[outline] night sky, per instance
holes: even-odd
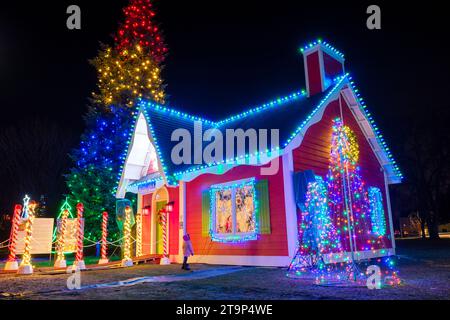
[[[448,97],[450,63],[447,27],[444,7],[434,3],[415,5],[411,2],[377,2],[382,11],[382,30],[371,31],[366,28],[366,8],[373,2],[280,1],[243,1],[190,1],[160,0],[155,3],[158,21],[163,31],[170,51],[163,74],[171,106],[212,119],[217,119],[305,87],[303,61],[298,49],[303,44],[320,37],[332,44],[346,55],[346,70],[352,74],[373,115],[401,164],[402,158],[402,146],[409,121],[420,120],[422,114],[431,108],[444,111],[450,109]],[[96,56],[100,42],[112,44],[111,34],[115,31],[122,16],[121,8],[127,4],[127,0],[101,1],[35,1],[31,3],[2,1],[0,14],[0,130],[23,127],[37,119],[60,128],[64,139],[70,147],[76,147],[84,127],[82,118],[91,92],[95,90],[96,77],[94,68],[87,61]],[[16,154],[0,154],[0,215],[6,211],[28,191],[10,187],[15,184],[2,170],[4,158],[19,156]],[[82,12],[82,30],[67,30],[66,25],[66,7],[71,4],[80,5]],[[62,176],[57,183],[55,199],[59,199],[65,191]],[[65,156],[70,148],[55,145],[51,152]],[[27,180],[26,170],[17,172],[17,180]]]

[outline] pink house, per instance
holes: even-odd
[[[123,198],[127,192],[136,193],[138,200],[138,212],[142,214],[142,254],[163,254],[162,228],[158,214],[167,202],[173,202],[173,210],[169,213],[167,230],[169,259],[174,262],[182,261],[182,235],[190,233],[195,254],[191,262],[218,264],[267,266],[288,266],[298,249],[301,214],[294,185],[297,174],[312,170],[315,176],[325,178],[329,170],[333,122],[337,117],[354,132],[359,149],[360,174],[367,187],[373,190],[378,204],[376,222],[372,214],[364,216],[370,226],[384,228],[377,244],[369,250],[355,248],[361,258],[391,255],[395,253],[395,247],[388,185],[401,182],[402,177],[384,141],[349,75],[344,68],[344,56],[326,42],[318,41],[302,49],[305,68],[306,90],[282,97],[222,120],[214,121],[191,115],[146,101],[140,103],[133,135],[130,139],[116,193],[117,200]],[[223,158],[216,149],[213,161],[205,161],[204,156],[213,139],[207,134],[222,133],[225,138],[229,129],[242,129],[249,141],[252,137],[248,130],[277,132],[277,138],[257,149],[233,147],[231,153],[223,151]],[[191,140],[185,143],[191,146],[192,156],[179,152],[180,135],[191,134]],[[363,233],[361,242],[369,241]],[[210,114],[215,113],[212,105]],[[179,157],[188,161],[180,162]]]

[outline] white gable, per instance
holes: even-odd
[[[117,191],[116,198],[123,198],[127,190],[127,186],[131,183],[140,179],[148,175],[159,171],[158,159],[156,151],[149,134],[147,122],[143,114],[140,112],[135,128],[132,140],[124,166],[121,179]]]

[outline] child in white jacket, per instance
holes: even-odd
[[[190,270],[189,264],[187,262],[189,256],[194,255],[194,253],[192,245],[189,234],[187,234],[183,236],[184,243],[183,241],[183,251],[184,257],[183,262],[182,269],[186,270]]]

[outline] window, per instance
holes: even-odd
[[[369,187],[368,194],[369,194],[370,214],[372,226],[372,233],[377,236],[384,236],[386,233],[386,223],[383,202],[382,194],[379,188],[373,187]]]
[[[256,216],[257,206],[255,184],[254,178],[249,180],[243,180],[217,185],[213,185],[210,190],[211,207],[210,233],[213,241],[226,242],[238,242],[257,239],[257,229]]]

